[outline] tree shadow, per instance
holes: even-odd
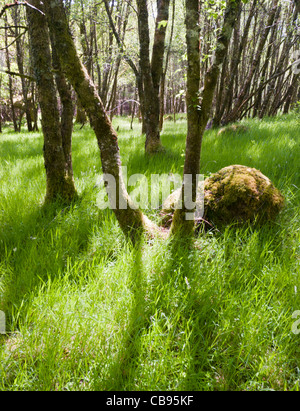
[[[119,351],[108,371],[105,372],[105,378],[102,377],[103,370],[100,364],[94,372],[94,381],[98,381],[95,385],[94,390],[106,390],[113,391],[134,390],[137,385],[137,379],[140,378],[141,366],[141,354],[145,350],[144,341],[150,331],[151,321],[151,317],[155,316],[157,312],[168,312],[171,304],[165,293],[166,288],[174,289],[175,295],[178,291],[178,287],[184,285],[183,295],[187,289],[186,285],[187,277],[191,278],[192,273],[191,260],[189,256],[194,249],[194,243],[193,239],[187,238],[173,238],[168,245],[169,253],[168,260],[164,267],[151,278],[151,289],[162,293],[161,298],[158,298],[158,304],[151,300],[151,292],[143,276],[142,247],[140,246],[134,250],[135,265],[131,272],[131,276],[130,280],[133,299],[133,303],[131,311],[129,315],[128,324],[123,334],[124,338],[121,342]],[[186,315],[188,322],[190,313],[187,309]],[[179,272],[179,276],[174,274],[175,271]],[[181,298],[177,294],[176,298]]]
[[[142,250],[142,243],[133,246],[133,256],[134,266],[131,271],[128,280],[132,296],[132,307],[128,317],[128,322],[126,328],[123,333],[124,337],[120,344],[120,348],[114,360],[106,374],[104,380],[101,375],[103,372],[101,364],[94,371],[94,386],[94,390],[123,391],[134,382],[135,372],[137,368],[142,344],[142,337],[144,329],[148,327],[148,322],[146,318],[146,283],[143,277]]]
[[[215,172],[226,166],[233,164],[239,164],[258,169],[269,177],[276,184],[281,180],[283,175],[286,175],[291,168],[291,163],[298,161],[299,145],[295,143],[298,137],[298,132],[296,126],[290,125],[284,117],[281,124],[277,119],[270,119],[266,118],[263,122],[255,121],[242,123],[250,128],[245,132],[241,133],[227,133],[217,136],[217,130],[208,130],[203,140],[202,158],[201,172],[205,173],[210,172]]]
[[[17,332],[18,324],[12,322],[12,318],[22,308],[26,313],[26,305],[30,304],[31,296],[39,290],[41,286],[67,271],[68,261],[76,259],[88,252],[89,240],[95,221],[95,216],[90,216],[89,210],[76,212],[74,217],[74,210],[78,209],[81,199],[79,198],[70,205],[66,206],[58,201],[51,204],[36,205],[33,210],[26,215],[6,223],[0,236],[0,310],[5,312],[7,323],[7,332]],[[101,226],[100,214],[97,220]]]
[[[36,139],[30,138],[26,138],[26,145],[23,138],[22,144],[15,141],[11,141],[7,140],[3,141],[0,140],[1,156],[2,160],[10,160],[12,157],[14,160],[19,159],[26,159],[43,156],[42,149],[42,144],[40,138],[37,137]]]

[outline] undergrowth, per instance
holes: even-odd
[[[101,165],[96,140],[90,128],[75,127],[73,142],[74,176],[80,199],[70,207],[63,208],[56,204],[44,208],[45,182],[42,153],[42,135],[25,133],[15,134],[6,129],[0,136],[0,310],[6,314],[7,335],[0,336],[0,390],[299,390],[300,335],[292,333],[293,312],[300,309],[299,285],[300,259],[299,201],[300,197],[299,159],[300,151],[298,119],[293,114],[273,119],[244,121],[249,129],[246,133],[217,135],[218,130],[207,131],[204,138],[201,172],[206,176],[230,164],[239,164],[257,168],[269,177],[285,196],[286,205],[276,222],[259,228],[230,226],[223,230],[199,233],[193,245],[174,240],[146,240],[134,248],[126,243],[111,211],[98,209],[97,202]],[[120,147],[123,165],[127,166],[128,174],[141,173],[147,177],[159,173],[183,173],[186,121],[166,122],[162,139],[166,152],[148,158],[144,153],[144,139],[140,135],[140,126],[135,122],[133,131],[129,129],[130,120],[115,118],[115,127],[119,126]],[[146,214],[157,220],[159,210],[147,209]]]

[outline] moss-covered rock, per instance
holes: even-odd
[[[240,124],[234,124],[229,126],[221,128],[217,134],[218,136],[231,133],[231,134],[235,134],[244,133],[248,131],[248,127],[244,125]]]
[[[259,222],[274,220],[284,206],[284,197],[268,178],[258,170],[244,166],[238,165],[232,165],[221,170],[205,180],[205,214],[207,219],[216,223],[220,223],[227,224],[233,222],[244,222],[248,221],[252,222],[255,220]]]
[[[204,202],[205,214],[204,219],[218,226],[225,225],[235,222],[241,223],[249,221],[265,222],[275,219],[284,206],[284,197],[268,178],[258,170],[240,165],[234,165],[224,168],[211,176],[204,181],[204,189],[205,195]],[[164,202],[161,213],[162,223],[165,227],[171,225],[173,213],[180,196],[180,188],[171,194]]]

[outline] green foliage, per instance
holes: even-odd
[[[158,29],[165,28],[166,28],[168,24],[168,20],[163,20],[159,22],[158,25]]]
[[[41,207],[45,184],[42,154],[42,139],[40,134],[13,134],[6,129],[0,140],[1,159],[0,172],[0,309],[7,314],[9,335],[0,337],[0,390],[277,390],[299,390],[299,336],[292,334],[292,312],[300,309],[299,286],[300,273],[299,190],[299,127],[295,115],[260,121],[247,121],[248,132],[217,136],[217,129],[205,133],[201,173],[207,175],[231,164],[242,164],[261,169],[285,195],[287,204],[277,223],[260,228],[231,226],[220,232],[200,233],[193,247],[178,241],[145,241],[137,249],[127,245],[111,211],[99,211],[96,206],[97,188],[100,166],[99,154],[96,141],[88,127],[74,132],[74,172],[80,200],[70,208]],[[114,126],[120,126],[120,142],[123,164],[128,166],[128,174],[143,173],[150,178],[151,173],[181,173],[184,160],[181,156],[185,144],[186,122],[166,123],[162,140],[166,153],[150,159],[145,156],[139,126],[135,122],[133,131],[129,131],[129,120],[116,118]],[[148,214],[155,218],[160,210],[148,210]]]

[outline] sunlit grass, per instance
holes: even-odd
[[[261,227],[229,227],[220,232],[200,234],[193,248],[178,241],[145,241],[134,249],[126,243],[111,211],[97,209],[97,182],[101,174],[101,164],[96,140],[89,127],[75,128],[73,143],[74,176],[81,199],[69,208],[42,207],[45,190],[45,179],[42,154],[42,137],[39,133],[17,135],[6,131],[0,137],[0,309],[6,313],[8,335],[0,337],[0,390],[299,390],[300,336],[292,333],[292,313],[300,308],[300,256],[299,203],[300,197],[299,156],[300,152],[299,123],[295,114],[274,119],[245,121],[249,129],[246,133],[217,136],[218,129],[206,132],[203,144],[201,173],[207,175],[231,164],[242,164],[257,168],[273,180],[286,196],[286,208],[274,224]],[[144,156],[144,138],[140,136],[140,125],[136,122],[130,131],[130,120],[115,118],[114,125],[119,127],[120,147],[123,165],[128,167],[128,174],[141,173],[149,178],[154,173],[182,173],[186,128],[185,121],[166,122],[162,139],[166,152],[154,157]],[[159,211],[146,210],[153,218]]]

